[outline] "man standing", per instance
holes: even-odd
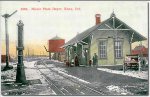
[[[93,65],[95,66],[96,65],[97,67],[98,63],[98,55],[97,57],[96,53],[94,53],[93,60]]]
[[[79,64],[78,55],[76,53],[75,56],[74,62],[75,66],[79,66]]]

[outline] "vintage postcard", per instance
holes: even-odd
[[[1,95],[4,96],[55,96],[119,96],[149,96],[149,77],[148,73],[149,69],[148,46],[149,8],[149,2],[145,1],[0,1],[0,22],[1,66]]]

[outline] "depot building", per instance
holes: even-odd
[[[131,54],[131,46],[134,42],[146,40],[146,38],[140,34],[135,30],[130,27],[122,21],[116,17],[116,16],[113,11],[109,18],[104,21],[101,22],[101,16],[100,14],[96,14],[95,16],[96,20],[96,24],[92,27],[87,29],[88,30],[81,32],[83,33],[78,34],[64,45],[66,56],[66,60],[70,63],[74,62],[75,56],[77,55],[79,63],[79,65],[87,65],[89,64],[89,60],[92,60],[92,58],[94,55],[94,53],[96,53],[98,57],[98,65],[112,65],[123,64],[124,58],[127,54]]]

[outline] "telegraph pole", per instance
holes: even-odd
[[[6,65],[4,69],[5,70],[13,68],[12,66],[9,66],[9,40],[8,27],[8,22],[7,24],[8,20],[9,16],[10,17],[17,12],[17,10],[15,11],[11,14],[10,15],[6,13],[7,14],[5,14],[1,16],[5,18],[5,29],[6,39],[5,37],[6,41]]]
[[[23,53],[24,47],[23,38],[24,40],[23,35],[24,37],[23,32],[23,27],[24,25],[22,21],[20,20],[18,24],[17,23],[18,29],[18,44],[17,48],[18,52],[18,62],[17,66],[16,81],[18,83],[27,83],[25,73],[23,61]]]

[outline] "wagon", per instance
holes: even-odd
[[[126,55],[126,57],[124,59],[123,70],[124,72],[129,68],[139,69],[139,71],[141,67],[140,60],[140,56],[138,55]]]

